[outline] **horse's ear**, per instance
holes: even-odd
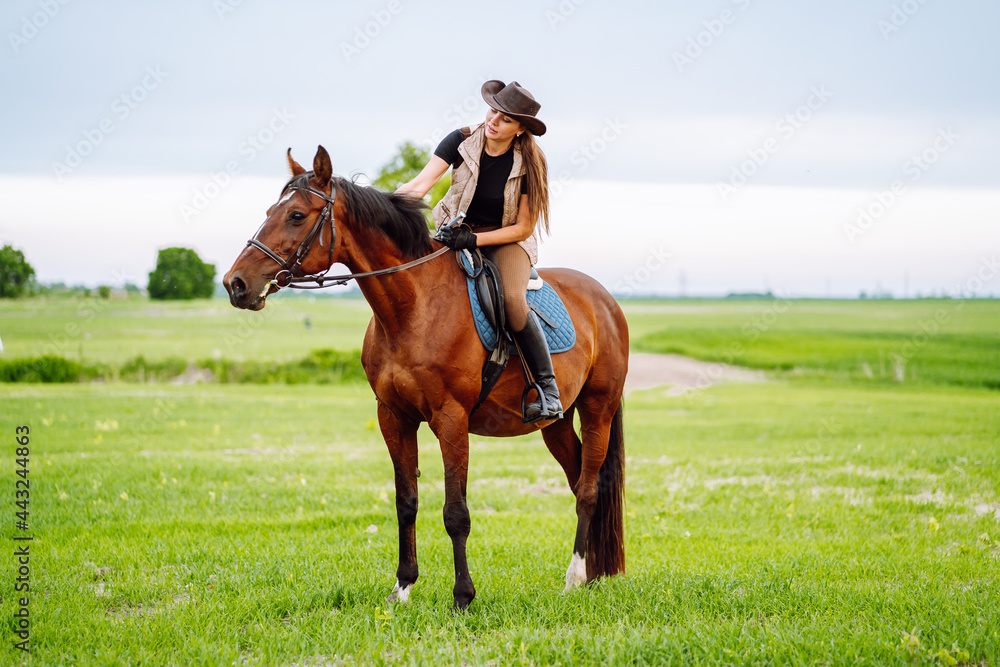
[[[296,177],[306,172],[304,168],[292,158],[291,153],[291,148],[289,148],[287,152],[287,158],[290,169],[293,177]]]
[[[332,166],[330,156],[323,146],[319,145],[314,161],[313,170],[315,177],[323,187],[330,182],[332,175]]]

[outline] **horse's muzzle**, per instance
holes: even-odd
[[[252,307],[249,302],[252,298],[248,291],[247,284],[239,274],[231,272],[224,277],[223,284],[226,289],[230,299],[231,305],[237,308],[246,309]]]

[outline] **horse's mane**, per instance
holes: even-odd
[[[427,207],[420,199],[407,195],[383,192],[375,188],[362,186],[343,178],[335,177],[334,181],[338,189],[338,196],[344,196],[343,202],[349,213],[359,224],[381,231],[396,245],[406,259],[414,259],[432,251],[430,236],[424,212]]]
[[[422,201],[411,196],[384,192],[371,187],[362,186],[350,180],[334,176],[333,180],[338,196],[352,218],[365,227],[380,231],[394,243],[406,259],[414,259],[431,252],[430,235],[423,212],[427,207]],[[284,189],[307,186],[313,172],[306,172],[290,180]]]

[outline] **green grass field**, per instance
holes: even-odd
[[[199,300],[188,302],[155,302],[141,298],[115,300],[55,298],[0,302],[0,333],[6,352],[0,358],[55,354],[83,361],[121,363],[140,354],[152,360],[178,356],[192,360],[214,358],[284,361],[300,359],[316,348],[360,349],[364,331],[371,316],[371,310],[363,299],[335,299],[300,296],[289,298],[283,295],[269,299],[267,308],[256,313],[234,309],[225,299]]]
[[[633,348],[641,351],[678,353],[709,361],[718,361],[796,375],[809,374],[821,379],[869,381],[873,384],[931,383],[1000,389],[1000,302],[991,300],[843,301],[759,299],[741,300],[625,301],[624,308],[629,318]],[[371,312],[363,299],[287,297],[283,294],[271,298],[266,309],[257,313],[235,310],[224,300],[154,303],[145,299],[115,300],[53,298],[0,303],[0,334],[7,352],[1,359],[55,354],[85,363],[122,365],[140,355],[149,360],[169,359],[286,362],[301,360],[316,348],[358,350]]]
[[[701,359],[840,380],[849,379],[872,382],[949,384],[1000,389],[1000,303],[994,300],[861,301],[779,300],[737,302],[710,302],[626,303],[635,348],[645,351],[677,353]]]
[[[626,402],[627,573],[583,590],[561,594],[575,523],[572,495],[538,435],[511,440],[473,438],[470,468],[470,566],[479,594],[468,613],[451,612],[452,552],[441,518],[443,479],[439,447],[425,428],[421,432],[421,506],[417,530],[421,575],[407,606],[386,606],[397,562],[392,468],[374,421],[375,404],[367,385],[0,384],[7,545],[14,545],[15,425],[30,424],[31,658],[13,650],[16,565],[11,547],[0,561],[5,664],[335,665],[340,664],[689,664],[1000,665],[1000,393],[988,387],[997,374],[995,341],[1000,304],[989,302],[791,302],[744,302],[695,301],[626,303],[635,349],[673,351],[768,368],[772,379],[766,384],[717,386],[672,397],[660,388],[632,394]],[[9,355],[36,355],[38,339],[79,325],[67,355],[118,363],[140,353],[152,358],[255,355],[276,360],[299,359],[315,347],[357,348],[368,316],[363,301],[296,299],[270,303],[259,326],[237,329],[247,316],[218,301],[178,305],[117,301],[84,322],[77,309],[87,302],[0,304],[0,332]],[[906,358],[901,379],[857,352],[882,335],[890,355],[942,307],[953,309],[938,331]],[[979,362],[948,364],[946,335],[987,341],[970,352]],[[729,359],[734,342],[746,346],[745,357]],[[868,359],[872,376],[850,365]],[[224,345],[227,334],[237,337],[232,353]]]

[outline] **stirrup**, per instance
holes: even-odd
[[[527,383],[522,393],[522,399],[521,403],[522,411],[522,420],[524,424],[532,424],[540,421],[544,421],[554,419],[562,419],[564,415],[562,409],[554,413],[552,412],[544,393],[539,383],[535,382]],[[538,400],[540,407],[538,415],[533,418],[529,419],[527,412],[529,405],[527,401],[529,394],[532,389],[536,391],[538,396]]]

